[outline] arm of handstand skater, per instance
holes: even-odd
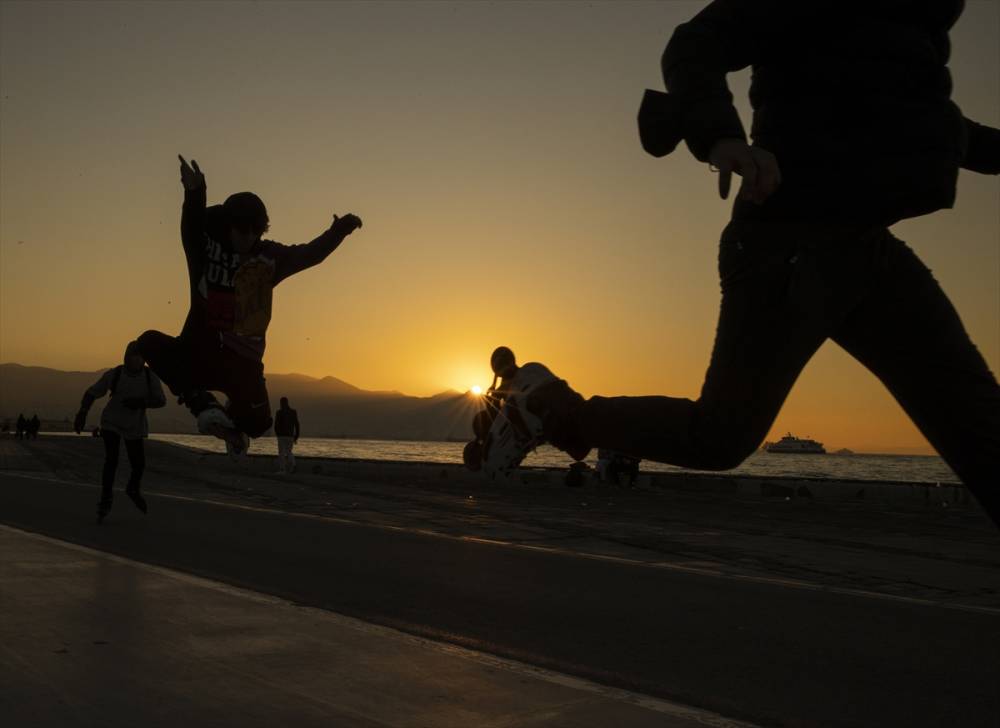
[[[966,118],[965,122],[968,135],[968,144],[965,157],[962,163],[963,168],[979,173],[996,175],[1000,173],[1000,130],[985,125],[979,124]]]
[[[181,225],[181,236],[185,252],[188,257],[199,254],[203,251],[205,235],[206,185],[204,176],[195,160],[189,164],[182,156],[178,155],[180,162],[181,181],[184,188],[184,200],[182,208]]]
[[[322,262],[355,230],[363,226],[361,219],[353,214],[347,214],[341,217],[335,215],[332,226],[310,243],[280,247],[282,252],[276,264],[275,285],[284,279],[307,268],[317,265]]]
[[[715,0],[690,21],[677,27],[662,56],[661,65],[667,89],[683,110],[683,136],[694,157],[718,169],[720,197],[727,198],[733,171],[744,177],[739,196],[757,203],[763,202],[780,184],[780,174],[775,157],[765,150],[747,145],[747,137],[726,81],[726,74],[755,64],[768,45],[768,40],[790,24],[788,5],[772,0]]]

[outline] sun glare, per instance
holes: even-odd
[[[482,388],[478,385],[473,385],[470,389],[470,390],[474,395],[478,396],[482,394]]]

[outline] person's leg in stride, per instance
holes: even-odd
[[[879,377],[931,444],[976,497],[993,521],[1000,527],[1000,386],[965,330],[959,316],[934,277],[908,246],[886,233],[884,245],[884,272],[867,296],[833,335],[833,339]]]
[[[141,512],[147,513],[148,506],[140,491],[141,481],[145,466],[144,443],[143,438],[125,439],[125,447],[131,469],[130,476],[126,489],[126,494]]]
[[[103,439],[105,450],[105,459],[102,474],[102,488],[99,502],[97,506],[97,515],[98,523],[102,522],[111,509],[113,501],[113,487],[119,456],[121,436],[116,432],[104,428],[101,435]]]
[[[760,445],[804,366],[844,317],[866,275],[864,245],[847,246],[844,241],[858,237],[857,229],[783,224],[731,223],[721,238],[719,259],[722,299],[714,347],[701,395],[697,400],[659,396],[643,397],[593,397],[585,402],[563,382],[539,390],[528,402],[528,408],[542,418],[547,439],[559,448],[581,452],[593,447],[613,449],[638,458],[705,470],[722,470],[736,467]]]

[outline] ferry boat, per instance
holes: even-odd
[[[777,442],[773,443],[769,443],[765,445],[765,450],[770,453],[807,454],[825,454],[826,451],[822,444],[814,440],[806,438],[801,439],[793,436],[789,433]]]

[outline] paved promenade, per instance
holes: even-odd
[[[664,725],[816,725],[995,726],[1000,707],[1000,537],[976,509],[777,502],[672,492],[469,485],[417,472],[411,480],[365,481],[325,472],[284,478],[264,473],[261,463],[235,468],[224,460],[161,446],[150,447],[149,516],[142,517],[123,496],[103,527],[92,522],[99,451],[87,438],[42,440],[0,448],[0,520],[14,528],[0,529],[4,682],[30,698],[0,703],[3,712],[36,710],[42,725],[62,725],[71,711],[135,724],[135,710],[153,705],[177,722],[198,723],[197,716],[235,716],[230,724],[252,725],[294,714],[299,724],[378,725]]]

